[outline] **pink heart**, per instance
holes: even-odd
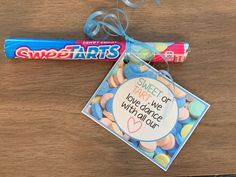
[[[129,134],[130,133],[134,133],[140,130],[142,126],[142,122],[140,121],[135,121],[134,117],[130,117],[127,122],[127,126]]]

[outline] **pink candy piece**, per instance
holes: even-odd
[[[157,147],[156,142],[144,142],[140,141],[140,145],[139,143],[140,148],[147,152],[154,152],[156,148]]]
[[[112,121],[110,119],[106,118],[101,118],[100,121],[101,122],[105,125],[109,127],[110,125],[111,127]]]
[[[173,148],[174,148],[175,144],[175,138],[171,133],[169,139],[168,145],[167,143],[166,145],[161,147],[163,150],[169,150]]]
[[[177,98],[182,98],[186,96],[186,93],[176,86],[174,89],[174,93]]]
[[[167,136],[156,142],[156,145],[161,147],[167,145],[169,141],[170,137],[170,135],[167,135]]]
[[[187,119],[188,117],[189,119],[189,112],[187,108],[183,107],[179,109],[179,115],[178,120],[182,121]]]
[[[188,102],[190,102],[194,101],[194,97],[190,95],[187,95],[186,98]]]
[[[114,88],[117,87],[117,85],[114,80],[113,76],[110,76],[108,80],[108,82],[111,88],[112,87]]]
[[[103,110],[103,114],[104,116],[112,121],[114,121],[113,115],[109,112],[105,110]]]
[[[122,84],[125,80],[123,73],[123,68],[118,68],[117,73],[113,75],[113,78],[116,84],[118,85]]]
[[[107,100],[108,100],[113,97],[113,94],[111,93],[108,93],[104,94],[101,98],[100,103],[103,109],[104,107],[105,109],[105,107]]]

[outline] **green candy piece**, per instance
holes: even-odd
[[[151,60],[154,58],[154,53],[147,49],[146,48],[142,48],[137,54],[137,56],[141,59],[146,61]]]
[[[149,152],[143,151],[147,156],[153,158],[155,154],[154,152]]]
[[[195,100],[191,102],[188,107],[190,115],[193,119],[198,119],[201,115],[205,109],[206,108],[204,104],[197,100]]]

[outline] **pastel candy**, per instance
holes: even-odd
[[[188,118],[182,121],[181,120],[181,124],[187,124],[191,123],[192,120],[191,117],[188,117]]]
[[[163,146],[162,147],[163,150],[168,150],[172,149],[175,145],[175,137],[171,134],[170,133],[170,137],[168,142],[169,143]]]
[[[109,99],[106,103],[105,107],[108,112],[113,112],[113,111],[112,107],[113,101],[112,97],[111,99]]]
[[[183,121],[189,118],[189,113],[188,109],[183,107],[184,108],[180,108],[179,111],[179,115],[178,119],[179,121]]]
[[[148,67],[144,65],[141,65],[140,68],[141,72],[143,72],[148,71]]]
[[[183,141],[183,139],[179,133],[175,136],[176,140],[176,141],[179,146],[182,145]]]
[[[110,88],[108,82],[106,82],[106,81],[102,83],[97,93],[97,95],[101,96],[102,95],[103,95],[110,90]]]
[[[154,152],[156,148],[156,142],[146,142],[140,141],[139,147],[143,150],[147,152]]]
[[[204,104],[197,100],[195,100],[191,102],[188,107],[189,111],[190,114],[192,118],[197,119],[199,118],[204,111],[206,107],[205,106]]]
[[[186,98],[188,102],[190,102],[194,101],[194,97],[190,95],[187,95]]]
[[[156,145],[161,147],[167,145],[169,141],[170,137],[170,135],[165,136],[167,137],[162,138],[162,139],[157,141],[156,144]]]
[[[165,167],[167,166],[170,161],[170,157],[168,155],[164,154],[157,154],[154,158],[155,161]]]
[[[165,154],[166,152],[166,151],[162,149],[159,147],[158,146],[155,150],[155,154]]]
[[[151,58],[154,58],[154,53],[149,50],[150,49],[143,48],[137,53],[137,57],[138,57],[143,60],[147,60],[146,61],[153,59]]]
[[[106,118],[101,118],[100,121],[101,123],[109,127],[111,126],[112,122],[110,119]]]
[[[117,90],[117,86],[116,88],[113,88],[108,91],[108,93],[110,93],[115,94]]]
[[[175,154],[178,149],[177,143],[173,148],[167,151],[170,156],[173,156]]]
[[[92,105],[94,103],[99,103],[101,99],[101,96],[95,96],[92,101]]]
[[[181,97],[183,98],[178,98],[176,99],[177,105],[179,108],[183,107],[185,105],[186,101],[186,97]]]
[[[153,158],[155,154],[154,152],[149,152],[143,151],[148,157]]]
[[[130,79],[141,76],[142,73],[140,68],[139,65],[135,64],[131,63],[133,64],[128,64],[126,65],[124,70],[124,74],[126,78]]]
[[[181,136],[184,140],[185,139],[187,135],[188,135],[191,130],[193,126],[193,124],[186,124],[188,125],[184,125],[181,131]]]
[[[186,93],[176,86],[174,89],[175,96],[178,98],[182,98],[186,96]]]
[[[89,105],[86,110],[87,113],[91,114],[91,105]]]
[[[117,124],[113,122],[110,127],[111,127],[112,131],[113,129],[115,133],[116,132],[118,135],[123,136],[123,134],[121,130],[119,128]]]
[[[106,103],[109,99],[113,97],[113,94],[111,93],[108,93],[104,94],[101,98],[100,103],[103,109],[105,108]]]
[[[91,112],[93,116],[97,119],[103,118],[102,117],[102,109],[99,103],[96,103],[92,104],[91,108]]]
[[[167,79],[159,75],[157,76],[157,80],[161,81],[162,83],[168,86],[171,84]]]
[[[118,85],[122,84],[125,80],[123,73],[123,69],[121,68],[120,67],[117,71],[117,73],[113,75],[113,78],[116,84]]]
[[[114,121],[114,119],[113,115],[109,112],[105,110],[102,111],[104,112],[102,112],[104,116],[112,121]]]
[[[114,80],[113,76],[114,75],[110,76],[108,80],[109,86],[113,88],[117,87],[117,85]]]
[[[181,131],[182,127],[181,123],[177,122],[174,128],[173,128],[171,132],[174,136],[175,135],[177,134]]]

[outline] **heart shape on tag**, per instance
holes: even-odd
[[[142,122],[140,121],[135,121],[134,117],[130,117],[127,122],[127,126],[129,134],[130,133],[134,133],[140,130],[142,126]]]

